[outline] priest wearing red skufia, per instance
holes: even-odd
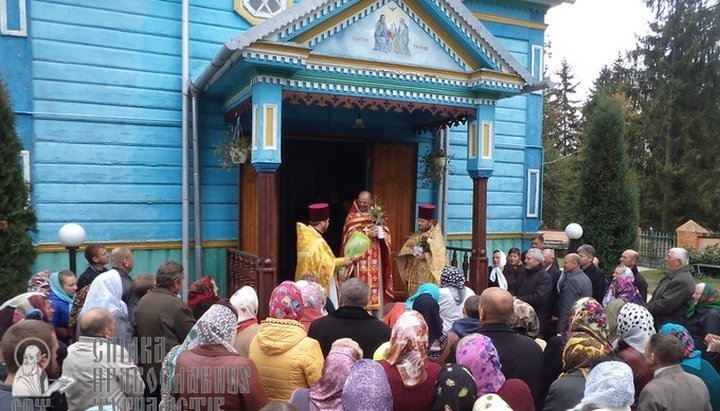
[[[352,275],[359,278],[368,285],[370,291],[366,309],[373,310],[379,310],[383,305],[383,297],[393,299],[392,264],[390,249],[391,243],[390,232],[384,221],[385,217],[381,208],[373,204],[372,197],[368,191],[362,191],[353,203],[344,224],[341,251],[342,253],[345,245],[354,232],[360,232],[368,236],[371,240],[371,245],[367,252],[353,265]]]

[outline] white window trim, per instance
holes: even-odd
[[[540,45],[532,45],[531,50],[531,75],[539,81],[543,81],[543,73],[544,47]],[[537,66],[541,73],[536,73],[535,67]],[[539,64],[536,64],[536,53],[539,60]]]
[[[480,141],[479,152],[481,159],[493,159],[493,150],[494,142],[493,144],[494,137],[493,122],[487,121],[482,121],[482,127],[480,133]],[[489,132],[488,139],[488,156],[483,156],[484,138],[484,133],[485,125],[488,125],[488,134]]]
[[[540,183],[540,169],[528,169],[527,188],[527,196],[526,213],[526,217],[531,218],[538,218],[539,216]],[[530,198],[531,193],[531,189],[532,175],[536,175],[535,182],[535,193],[534,198]],[[530,208],[532,204],[534,207]]]
[[[26,183],[30,184],[30,152],[26,150],[21,150],[19,156],[22,162],[23,173],[23,177]]]
[[[27,37],[27,11],[26,0],[18,0],[20,28],[19,30],[13,30],[8,28],[7,0],[0,0],[0,34],[3,35],[23,37]]]
[[[251,148],[253,150],[258,150],[258,144],[257,142],[260,128],[257,121],[258,115],[258,111],[259,109],[256,103],[252,108],[252,125]]]

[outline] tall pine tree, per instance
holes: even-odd
[[[35,253],[30,235],[35,229],[36,218],[33,210],[29,203],[29,188],[24,180],[19,159],[21,146],[15,131],[15,121],[4,82],[0,79],[0,165],[0,194],[0,243],[0,301],[4,301],[26,290],[31,268],[35,257]]]
[[[598,252],[597,255],[604,266],[613,266],[622,251],[635,245],[639,215],[637,185],[629,167],[629,161],[625,146],[625,121],[620,104],[612,97],[603,93],[594,96],[592,100],[593,109],[589,112],[584,131],[584,149],[580,155],[580,185],[575,200],[575,213],[577,220],[584,228],[583,242],[593,245]]]

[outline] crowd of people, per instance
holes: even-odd
[[[406,301],[390,302],[381,308],[386,283],[375,275],[368,285],[367,277],[380,268],[363,266],[363,276],[335,277],[337,295],[331,298],[328,281],[318,282],[319,274],[310,272],[297,281],[284,281],[273,290],[269,302],[260,302],[255,289],[245,285],[226,299],[219,296],[216,282],[209,276],[189,284],[187,302],[178,297],[186,279],[181,265],[171,260],[162,264],[154,275],[130,276],[135,262],[131,250],[122,246],[109,252],[98,244],[85,248],[88,269],[77,278],[72,271],[40,272],[30,279],[27,292],[10,299],[0,307],[0,351],[5,369],[0,386],[0,410],[119,410],[495,410],[720,410],[720,295],[711,284],[696,284],[688,269],[687,251],[675,247],[664,258],[667,272],[650,297],[638,266],[638,253],[627,249],[609,277],[593,261],[595,249],[586,244],[564,257],[561,269],[539,235],[529,250],[494,251],[488,279],[491,286],[478,295],[465,285],[465,275],[460,268],[445,265],[437,275],[428,270]],[[268,318],[258,318],[259,304],[268,304]],[[342,267],[360,262],[332,257]]]

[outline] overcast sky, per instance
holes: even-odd
[[[620,51],[634,49],[637,35],[645,35],[653,13],[645,7],[644,0],[577,0],[574,4],[565,3],[548,10],[545,21],[548,25],[546,32],[546,44],[550,43],[551,56],[545,61],[550,73],[557,71],[563,58],[567,59],[575,75],[575,79],[580,83],[577,89],[579,100],[584,100],[592,83],[596,78],[601,68],[612,63]],[[557,80],[553,73],[550,78]]]

